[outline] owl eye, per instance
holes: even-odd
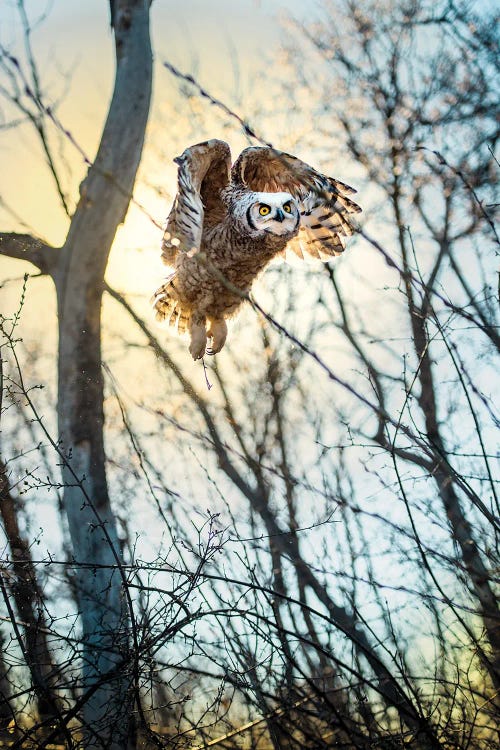
[[[286,202],[288,203],[283,204],[283,209],[285,213],[291,213],[292,211],[292,207],[290,202]]]
[[[265,204],[261,204],[259,208],[259,213],[261,216],[265,216],[269,214],[270,212],[270,207]]]

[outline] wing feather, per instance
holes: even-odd
[[[298,257],[303,258],[304,254],[325,260],[343,252],[345,245],[345,238],[353,234],[354,228],[351,215],[360,212],[361,208],[347,196],[357,193],[355,189],[340,181],[322,174],[309,165],[292,155],[267,147],[249,147],[242,152],[232,168],[231,179],[233,184],[245,186],[251,190],[258,192],[290,192],[299,203],[301,218],[299,234],[287,244],[287,249],[292,250]]]
[[[223,218],[226,208],[220,196],[221,190],[228,185],[231,165],[231,156],[228,144],[215,138],[192,146],[184,151],[182,155],[173,160],[178,164],[178,191],[168,218],[162,244],[162,259],[168,265],[174,266],[178,251],[192,255],[199,251],[201,243],[203,226],[216,223]]]

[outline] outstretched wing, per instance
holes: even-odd
[[[288,243],[287,248],[293,250],[301,259],[304,253],[326,260],[343,252],[345,245],[345,238],[353,234],[351,215],[360,212],[361,208],[346,196],[356,193],[356,190],[340,181],[322,174],[309,165],[292,155],[267,147],[249,147],[242,152],[233,166],[231,176],[232,182],[237,185],[243,185],[255,192],[289,192],[296,198],[299,204],[301,219],[298,235]]]
[[[174,265],[176,256],[179,251],[192,255],[199,251],[201,242],[203,226],[217,223],[225,216],[226,208],[220,197],[220,190],[228,185],[231,165],[231,156],[228,144],[219,140],[213,139],[187,148],[175,161],[178,165],[178,191],[168,218],[162,244],[162,258],[167,265]]]

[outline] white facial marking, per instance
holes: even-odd
[[[292,236],[298,229],[300,218],[298,206],[291,194],[285,192],[277,193],[257,192],[252,194],[250,205],[247,211],[247,217],[250,229],[259,233],[263,232],[279,236]]]

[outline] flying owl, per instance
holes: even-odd
[[[269,147],[249,147],[242,152],[232,167],[230,149],[227,143],[213,139],[190,147],[174,160],[178,165],[178,191],[168,218],[162,244],[162,260],[174,269],[164,285],[156,291],[153,299],[157,321],[167,321],[181,333],[188,331],[190,335],[189,351],[195,360],[221,351],[227,336],[227,319],[235,314],[249,292],[255,278],[275,256],[291,251],[301,258],[307,255],[326,260],[343,252],[346,237],[354,233],[349,217],[362,209],[346,196],[357,192],[346,184],[322,174],[296,157]]]

